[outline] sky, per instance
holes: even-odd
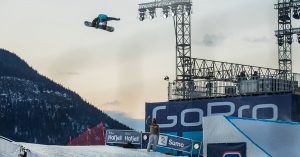
[[[156,19],[142,21],[138,21],[138,4],[152,0],[39,0],[0,0],[0,47],[15,53],[40,73],[70,89],[76,92],[84,99],[105,112],[132,127],[139,130],[143,129],[145,102],[158,102],[167,101],[167,82],[162,79],[168,75],[171,81],[175,79],[175,38],[173,22],[171,18],[163,19],[159,9]],[[194,0],[192,10],[192,57],[273,68],[278,68],[277,46],[274,31],[277,27],[277,12],[273,9],[275,0]],[[86,20],[92,20],[100,13],[105,13],[111,16],[121,18],[121,21],[114,21],[108,23],[116,29],[113,33],[86,27],[82,24]],[[300,56],[299,49],[300,45],[296,42],[293,46],[293,67],[294,72],[300,73],[300,63],[295,62]],[[298,22],[294,20],[293,26],[297,27]]]

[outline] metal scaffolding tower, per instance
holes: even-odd
[[[275,9],[278,10],[278,29],[279,30],[275,31],[275,34],[278,39],[278,53],[279,73],[281,77],[281,79],[288,80],[292,80],[293,75],[292,72],[292,50],[293,34],[297,34],[298,41],[299,43],[300,35],[300,28],[293,28],[292,25],[292,17],[295,19],[300,19],[299,10],[300,5],[300,1],[298,0],[297,1],[291,0],[278,0],[278,4],[275,4]]]
[[[279,0],[275,7],[278,12],[278,30],[274,31],[278,41],[278,57],[279,69],[273,69],[254,66],[207,60],[194,58],[191,57],[191,10],[192,4],[191,0],[155,0],[152,2],[139,4],[139,19],[142,21],[147,18],[151,19],[155,18],[156,10],[161,9],[164,19],[172,15],[174,24],[176,41],[176,81],[169,82],[168,91],[169,100],[181,100],[208,97],[248,95],[253,95],[274,93],[291,92],[300,91],[299,85],[300,81],[300,74],[296,74],[292,73],[292,49],[293,35],[297,34],[298,43],[300,43],[300,28],[292,28],[292,18],[296,19],[300,19],[300,0]],[[168,76],[164,79],[169,81]]]
[[[164,17],[166,18],[170,15],[174,16],[173,17],[175,31],[176,41],[176,83],[180,89],[180,94],[185,99],[189,98],[190,94],[188,89],[189,87],[188,83],[192,81],[192,74],[191,51],[191,16],[190,18],[192,4],[191,0],[155,0],[154,2],[146,3],[139,4],[139,18],[142,22],[147,16],[149,19],[153,19],[155,17],[155,13],[156,9],[161,8]],[[145,15],[148,14],[148,16]]]

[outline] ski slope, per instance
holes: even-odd
[[[111,146],[55,146],[43,145],[24,143],[18,143],[31,151],[28,153],[28,157],[173,157],[169,155],[165,155],[157,152],[147,152],[146,150],[132,149],[127,149],[119,147]]]

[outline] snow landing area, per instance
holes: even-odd
[[[129,149],[113,146],[66,146],[44,145],[34,144],[24,143],[17,143],[19,144],[30,150],[30,153],[28,153],[28,157],[172,157],[174,156],[166,155],[156,152],[147,152],[144,148],[143,150],[139,149]]]

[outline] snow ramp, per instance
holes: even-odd
[[[232,117],[214,116],[203,118],[203,123],[204,137],[203,141],[204,151],[204,157],[212,157],[215,155],[209,155],[209,146],[219,144],[223,145],[243,143],[246,145],[246,156],[251,157],[280,157],[284,156],[289,157],[300,157],[300,123],[280,121],[263,120],[240,118]],[[218,151],[219,150],[215,150],[214,153]]]
[[[8,139],[1,136],[0,137],[0,157],[18,157],[19,153],[20,155],[21,150],[21,146]]]

